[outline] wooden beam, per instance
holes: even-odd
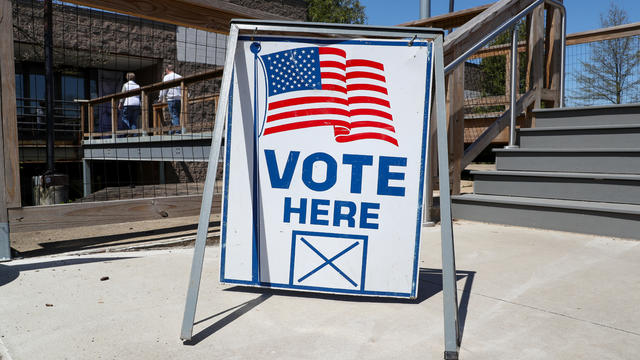
[[[507,111],[501,116],[478,137],[465,151],[461,163],[461,168],[463,169],[473,161],[492,141],[498,135],[509,125],[510,119],[510,112]],[[516,103],[516,112],[519,114],[535,100],[535,90],[530,90],[519,99]]]
[[[463,54],[491,32],[497,27],[523,10],[530,5],[531,1],[519,0],[500,0],[489,7],[470,21],[459,27],[446,37],[443,48],[445,65],[449,64],[456,58],[454,53]]]
[[[134,1],[124,0],[71,0],[70,3],[119,13],[167,23],[226,34],[228,33],[230,20],[234,18],[242,18],[276,20],[292,20],[289,18],[219,0],[138,0]]]
[[[176,217],[194,216],[199,214],[201,203],[201,195],[183,196],[128,200],[120,200],[100,202],[91,202],[45,206],[37,206],[9,209],[9,221],[12,231],[22,232],[27,231],[36,231],[61,228],[67,228],[111,224]],[[216,214],[220,212],[221,195],[216,195],[213,202],[212,213]]]
[[[2,184],[5,195],[5,200],[7,207],[16,207],[21,206],[20,178],[18,140],[16,99],[14,50],[13,35],[12,12],[12,5],[10,0],[0,0],[0,67],[2,112],[0,116],[2,117],[3,157],[1,161],[5,162],[2,170],[4,173],[4,181]]]
[[[634,23],[621,25],[612,27],[593,30],[571,34],[567,35],[566,45],[575,45],[597,41],[608,40],[631,36],[640,35],[640,22],[636,22]]]
[[[421,19],[400,24],[397,26],[422,27],[429,27],[446,29],[450,29],[461,26],[491,6],[491,4],[487,4],[472,8],[461,10],[451,13],[444,14],[428,18]]]

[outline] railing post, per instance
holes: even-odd
[[[148,95],[145,90],[142,90],[141,93],[141,123],[142,135],[148,135],[149,117],[148,107],[149,101]]]
[[[117,109],[117,102],[115,98],[111,98],[111,122],[112,138],[115,143],[117,136],[117,122],[118,118]]]
[[[517,117],[516,108],[516,94],[519,86],[518,65],[518,26],[514,25],[512,32],[511,60],[510,65],[511,66],[510,73],[511,80],[510,85],[510,125],[509,144],[505,148],[518,148],[519,146],[515,144],[516,134],[516,121]]]
[[[183,135],[186,131],[185,128],[186,122],[187,124],[188,112],[188,89],[183,80],[181,83],[181,107],[180,122],[181,132]]]
[[[81,141],[84,137],[85,123],[85,107],[83,103],[81,103],[79,104],[80,108],[80,137]]]
[[[449,166],[450,174],[451,190],[454,195],[460,194],[461,186],[461,174],[462,170],[461,165],[464,149],[464,61],[446,77],[447,88],[446,93],[448,125],[448,147],[450,163]]]
[[[89,138],[91,139],[93,138],[92,134],[94,133],[94,125],[95,127],[94,118],[94,111],[93,104],[89,103],[87,107],[88,117],[88,124]]]
[[[542,90],[544,83],[543,73],[544,65],[544,3],[535,8],[530,15],[530,27],[528,43],[528,65],[527,70],[528,90],[535,89],[535,98],[534,108],[540,108]]]

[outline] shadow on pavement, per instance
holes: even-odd
[[[197,321],[194,325],[204,322],[231,311],[228,315],[194,335],[191,340],[185,341],[184,345],[195,345],[268,299],[273,295],[303,298],[310,298],[339,301],[381,303],[395,303],[418,304],[441,292],[443,288],[441,269],[421,268],[419,273],[418,292],[418,297],[413,299],[344,295],[320,293],[300,292],[288,290],[237,286],[223,290],[225,291],[261,294],[257,298]],[[456,270],[456,281],[465,280],[461,296],[459,300],[459,324],[460,342],[462,338],[472,286],[475,275],[475,271]]]
[[[0,286],[6,285],[19,277],[20,272],[65,266],[101,262],[102,262],[136,258],[137,257],[101,257],[97,258],[86,258],[70,259],[50,261],[26,264],[13,265],[9,263],[8,265],[0,264]]]
[[[197,344],[208,337],[240,317],[268,299],[273,295],[269,294],[262,294],[256,298],[216,314],[210,316],[194,323],[194,325],[198,324],[223,314],[232,311],[232,312],[194,335],[191,340],[184,341],[182,344],[192,346]]]

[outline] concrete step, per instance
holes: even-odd
[[[521,197],[542,198],[632,204],[640,205],[640,175],[601,174],[597,173],[536,172],[522,171],[472,171],[474,182],[474,193],[484,195],[513,196]]]
[[[518,133],[519,137],[519,143],[521,148],[583,148],[587,146],[590,148],[633,148],[640,149],[640,124],[636,125],[610,125],[555,127],[539,127],[527,129],[519,129]]]
[[[622,148],[606,149],[544,149],[519,148],[515,149],[494,149],[496,156],[496,170],[523,171],[575,172],[627,174],[640,174],[640,149],[626,149]]]
[[[534,110],[535,122],[535,127],[548,127],[557,126],[561,127],[572,126],[613,125],[640,125],[640,104],[626,104],[622,105],[616,105],[564,108],[542,109]]]
[[[452,196],[452,212],[454,218],[511,225],[566,231],[624,238],[640,239],[640,205],[616,204],[597,202],[548,199],[470,194]]]

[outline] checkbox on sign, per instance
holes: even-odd
[[[301,231],[293,231],[292,238],[290,273],[289,286],[311,289],[320,288],[328,290],[334,289],[360,291],[364,291],[364,283],[366,268],[367,236],[361,235],[313,232]]]

